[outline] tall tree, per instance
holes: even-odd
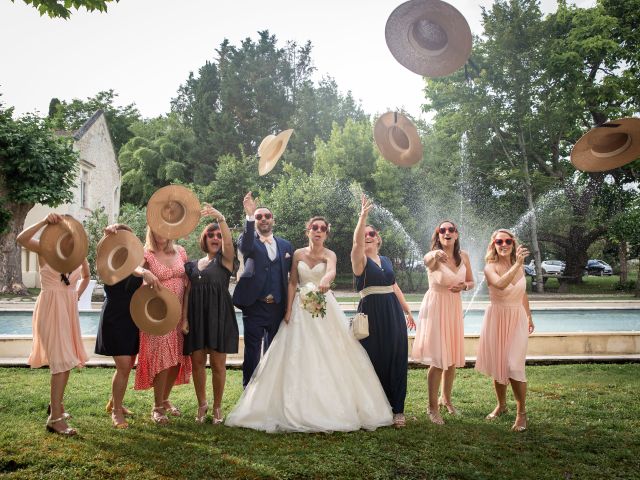
[[[22,282],[22,274],[20,248],[16,242],[16,237],[23,228],[27,213],[37,203],[54,207],[72,199],[72,188],[76,180],[77,156],[72,147],[70,139],[55,136],[42,119],[29,115],[13,120],[13,108],[4,109],[0,104],[0,252],[3,260],[0,264],[0,291],[26,294],[26,289]]]

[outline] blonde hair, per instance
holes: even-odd
[[[156,252],[158,249],[155,239],[154,235],[149,226],[147,226],[146,231],[145,243],[144,246],[145,250],[152,252]],[[164,250],[165,253],[171,253],[175,252],[174,241],[170,239],[167,239],[167,244]]]
[[[494,263],[498,261],[498,255],[495,246],[495,240],[498,234],[503,233],[509,235],[513,241],[512,250],[510,255],[510,259],[512,266],[516,261],[516,252],[518,244],[518,240],[512,232],[506,229],[499,229],[494,231],[491,237],[487,250],[485,257],[485,263]]]

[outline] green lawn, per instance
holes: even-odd
[[[174,400],[186,414],[166,427],[155,426],[150,420],[151,392],[127,392],[127,405],[137,412],[128,431],[115,431],[102,408],[109,394],[110,369],[87,369],[72,373],[66,397],[66,408],[75,415],[71,423],[81,432],[77,438],[64,438],[44,432],[49,379],[48,370],[0,369],[0,475],[4,478],[282,478],[354,478],[541,479],[621,479],[638,478],[640,470],[640,364],[624,365],[573,365],[528,367],[530,430],[519,435],[509,431],[516,410],[510,397],[510,413],[492,424],[482,420],[494,405],[490,380],[469,369],[459,370],[453,398],[464,414],[456,419],[445,415],[445,427],[434,426],[426,418],[425,370],[410,370],[407,404],[408,427],[401,431],[386,427],[377,431],[327,434],[272,434],[193,423],[196,403],[191,385],[176,388]],[[230,369],[224,409],[227,413],[240,395],[241,373]]]

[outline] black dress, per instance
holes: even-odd
[[[139,350],[139,331],[132,319],[130,313],[130,305],[131,299],[136,290],[142,285],[143,279],[130,274],[130,276],[111,286],[105,284],[104,289],[106,297],[103,306],[96,340],[95,353],[106,356],[137,355]]]
[[[238,353],[239,332],[232,300],[229,290],[229,279],[232,273],[221,264],[222,256],[220,252],[207,266],[202,272],[198,268],[198,259],[185,264],[185,271],[191,284],[188,300],[187,312],[189,325],[189,332],[184,339],[184,354],[189,355],[195,351],[204,349],[213,350],[220,353]]]
[[[408,353],[408,343],[406,322],[403,310],[395,293],[386,293],[382,294],[370,294],[360,300],[358,311],[368,314],[369,330],[369,336],[360,341],[367,352],[388,399],[394,413],[403,413],[407,387]],[[396,282],[391,262],[387,257],[380,256],[381,264],[380,268],[372,259],[367,257],[365,269],[362,275],[356,277],[356,285],[358,292],[366,287],[377,286],[392,286]]]

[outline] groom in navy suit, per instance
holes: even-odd
[[[265,352],[277,331],[286,311],[288,292],[288,278],[291,267],[293,252],[292,245],[286,240],[272,235],[274,220],[272,212],[266,207],[257,208],[251,192],[244,196],[243,204],[246,215],[245,228],[238,241],[238,250],[243,255],[244,268],[238,280],[233,296],[233,304],[243,311],[244,337],[243,386],[247,385],[260,360],[263,342]]]

